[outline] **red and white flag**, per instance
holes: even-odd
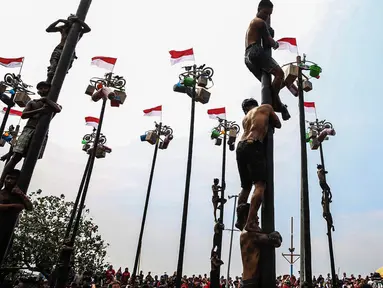
[[[0,56],[0,65],[6,67],[10,68],[21,67],[24,59],[24,57],[16,58],[1,58]]]
[[[226,119],[226,114],[225,107],[220,108],[210,109],[207,112],[209,116],[209,118],[214,119],[218,119],[218,118],[222,119]]]
[[[306,113],[316,113],[315,102],[304,102],[304,109]]]
[[[21,111],[14,109],[10,109],[9,115],[13,116],[17,116],[21,117],[22,115],[22,111]],[[3,113],[5,113],[7,109],[7,107],[4,107],[2,110]]]
[[[115,65],[117,60],[117,58],[108,57],[102,56],[97,56],[92,58],[91,65],[94,65],[100,68],[107,69],[105,70],[113,71]]]
[[[282,38],[277,41],[279,44],[279,50],[288,50],[292,53],[298,53],[298,50],[296,38]]]
[[[173,50],[169,51],[169,52],[171,56],[170,62],[171,60],[171,65],[176,65],[174,64],[180,63],[186,61],[195,61],[194,55],[193,48],[190,48],[190,49],[179,51]]]
[[[90,116],[86,116],[88,117],[85,117],[86,126],[91,126],[97,129],[99,124],[99,119],[95,117]]]
[[[156,107],[144,110],[143,109],[144,115],[145,116],[162,116],[162,105],[158,106],[156,106]]]

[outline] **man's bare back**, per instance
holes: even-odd
[[[246,33],[245,44],[245,48],[254,43],[255,43],[261,44],[262,34],[264,33],[261,33],[266,31],[262,30],[267,27],[265,21],[257,17],[250,22],[250,23]]]
[[[248,112],[244,118],[242,123],[244,131],[240,141],[248,140],[248,139],[263,141],[267,133],[269,124],[270,118],[274,121],[274,127],[281,128],[281,124],[279,118],[275,113],[271,105],[267,104],[264,104],[260,106],[252,109]]]

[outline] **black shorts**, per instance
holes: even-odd
[[[266,182],[267,177],[266,170],[266,166],[265,147],[264,143],[259,141],[249,140],[240,141],[237,146],[236,154],[238,169],[240,175],[241,185],[242,188],[251,188],[254,183],[258,182]]]
[[[253,43],[246,48],[245,55],[245,63],[247,67],[254,75],[261,82],[262,71],[270,73],[272,69],[279,67],[278,63],[270,56],[267,55],[261,45],[256,43]]]

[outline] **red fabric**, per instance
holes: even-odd
[[[162,105],[161,105],[159,106],[158,106],[151,108],[143,110],[143,111],[145,114],[155,111],[162,111]]]
[[[92,61],[99,60],[103,61],[110,64],[115,65],[117,60],[117,58],[108,57],[100,56],[95,56],[97,57],[93,57],[92,60]]]
[[[16,58],[1,58],[0,56],[0,63],[5,65],[9,65],[11,63],[19,63],[23,62],[24,57]]]
[[[304,107],[311,108],[315,108],[315,102],[304,102]]]
[[[10,109],[9,115],[18,116],[22,116],[22,111],[19,111],[15,109]],[[3,110],[4,114],[6,112],[7,108],[8,107],[4,107]]]
[[[109,270],[107,270],[106,273],[106,277],[108,280],[113,279],[113,278],[115,275],[115,270],[113,269]]]
[[[173,50],[169,51],[169,52],[171,56],[171,58],[176,59],[180,58],[184,56],[187,56],[194,55],[193,48],[191,48],[186,50],[180,51]]]
[[[282,38],[277,41],[280,42],[286,42],[294,46],[297,46],[297,43],[296,38],[289,38],[285,37],[287,38]]]
[[[85,121],[86,123],[91,122],[99,123],[99,119],[95,117],[90,116],[86,116],[88,117],[85,117]]]
[[[223,107],[221,108],[210,109],[206,112],[210,115],[226,114],[224,113],[226,113],[225,108],[226,107]]]
[[[121,279],[123,283],[127,283],[127,282],[130,277],[130,272],[123,272],[122,275],[122,279]]]

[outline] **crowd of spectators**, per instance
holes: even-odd
[[[381,276],[377,273],[372,273],[364,277],[359,274],[356,278],[353,273],[349,276],[344,272],[342,278],[337,278],[336,280],[342,288],[365,288],[372,287],[383,288],[383,284]],[[150,272],[144,273],[140,271],[135,280],[136,287],[149,288],[166,288],[175,287],[176,273],[169,275],[166,272],[162,275],[154,275]],[[131,274],[127,267],[123,272],[121,268],[116,272],[111,265],[105,273],[105,277],[103,283],[98,283],[102,287],[118,288],[119,287],[132,287]],[[210,288],[210,280],[208,274],[200,275],[182,276],[182,288]],[[276,287],[281,288],[299,287],[300,283],[299,277],[286,275],[280,276],[276,279]],[[325,278],[321,275],[313,278],[314,287],[325,288],[332,288],[332,280],[330,274],[327,274]],[[229,287],[230,288],[240,288],[241,278],[239,276],[232,278],[226,279],[223,275],[220,280],[221,288]]]
[[[144,273],[140,270],[133,284],[131,273],[128,268],[115,270],[110,266],[104,273],[94,273],[87,271],[72,274],[69,279],[67,288],[128,288],[132,287],[143,288],[174,288],[176,281],[176,272],[169,276],[166,272],[161,275],[154,275],[150,272]],[[345,272],[341,278],[336,279],[339,288],[383,288],[383,280],[379,273],[372,273],[364,277],[360,275],[356,277],[352,274],[348,276]],[[208,274],[200,275],[182,276],[182,288],[210,288],[210,280]],[[285,275],[277,277],[276,282],[276,288],[285,288],[300,287],[300,281],[299,277]],[[10,285],[5,287],[25,288],[29,287],[48,288],[55,288],[55,281],[44,280],[40,277],[40,281],[36,281],[35,284],[27,284],[27,282],[22,280],[17,281],[14,285]],[[313,283],[315,288],[332,288],[332,280],[329,273],[324,277],[321,275],[313,278]],[[237,276],[232,278],[226,279],[223,275],[220,280],[220,288],[241,288],[241,277]]]

